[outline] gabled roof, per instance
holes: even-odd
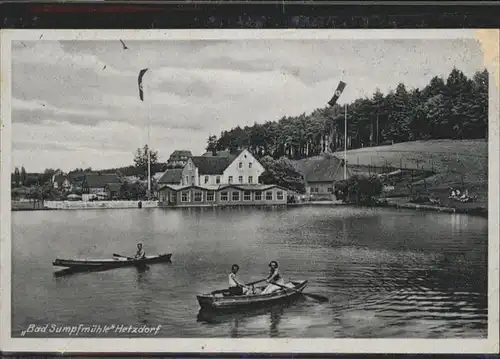
[[[158,181],[159,184],[176,184],[181,182],[183,169],[181,168],[170,168],[172,169],[167,169],[163,175]]]
[[[217,151],[215,155],[210,151],[205,152],[202,156],[205,157],[226,157],[230,158],[232,157],[233,159],[237,157],[243,150],[238,150],[238,151],[234,153],[230,153],[229,151]]]
[[[165,172],[159,172],[155,173],[152,177],[153,180],[156,181],[157,181],[162,178]]]
[[[80,171],[78,172],[72,172],[68,174],[68,177],[71,182],[75,181],[79,181],[83,179],[89,172]]]
[[[233,162],[234,158],[214,156],[210,157],[206,156],[196,156],[191,158],[193,162],[199,171],[199,175],[222,175],[225,169]]]
[[[344,172],[341,164],[342,160],[340,158],[333,156],[329,157],[319,156],[308,158],[294,162],[294,166],[297,171],[302,174],[307,182],[321,182],[338,181],[343,180]],[[347,170],[349,177],[351,174],[349,168]]]
[[[173,184],[168,184],[160,188],[160,190],[167,188],[174,191],[180,191],[188,189],[199,189],[211,191],[218,191],[232,188],[241,190],[246,191],[263,191],[268,190],[274,188],[278,188],[288,192],[286,188],[279,186],[275,184],[256,184],[238,185],[232,184],[210,185],[195,185],[191,184],[187,185]]]
[[[86,185],[90,188],[102,188],[111,183],[121,183],[121,182],[118,176],[114,174],[87,174],[85,177]]]
[[[192,155],[191,151],[187,150],[175,150],[170,156],[170,158],[173,158],[178,157],[176,158],[185,157],[192,157]]]

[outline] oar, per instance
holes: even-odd
[[[256,281],[245,284],[245,286],[251,286],[265,281],[267,279],[262,279],[257,281]]]
[[[115,253],[113,253],[114,258],[115,257],[119,257],[128,259],[130,260],[135,258],[125,256]]]
[[[256,281],[245,284],[245,286],[250,286],[254,285],[258,283],[264,282],[267,279],[262,279],[257,281]],[[228,289],[222,289],[220,290],[216,290],[211,292],[212,295],[222,293],[228,291]]]
[[[306,293],[299,291],[294,288],[287,287],[273,282],[270,282],[270,283],[275,285],[284,289],[290,289],[298,293],[302,294],[306,296],[314,299],[321,302],[328,302],[329,299],[326,297],[321,295],[315,294]]]

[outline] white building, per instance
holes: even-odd
[[[246,149],[234,154],[227,154],[212,156],[200,156],[192,157],[186,166],[188,167],[193,164],[192,172],[184,174],[198,180],[194,182],[183,180],[183,183],[190,182],[196,185],[209,185],[232,184],[259,184],[259,177],[265,170],[261,163]]]

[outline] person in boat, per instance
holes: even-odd
[[[265,279],[268,284],[266,287],[260,294],[268,294],[278,290],[282,289],[280,286],[284,286],[285,286],[285,283],[280,274],[278,268],[279,266],[277,261],[271,261],[269,264],[270,272],[269,276]],[[279,287],[276,283],[280,285]]]
[[[239,267],[237,264],[233,264],[231,269],[231,273],[229,275],[229,291],[231,295],[244,295],[248,291],[248,287],[243,284],[238,280],[237,276],[238,270],[239,272]]]
[[[137,251],[134,257],[134,259],[142,259],[146,257],[146,254],[143,248],[142,243],[138,243],[137,246]]]

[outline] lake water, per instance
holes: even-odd
[[[300,207],[284,209],[235,208],[231,209],[143,209],[12,212],[13,243],[12,316],[13,336],[17,336],[31,324],[162,325],[158,335],[165,337],[279,337],[367,338],[398,337],[410,338],[487,337],[487,219],[462,215],[382,209],[339,207]],[[298,298],[294,303],[240,313],[213,315],[199,312],[196,294],[226,287],[228,274],[233,263],[240,264],[240,278],[247,282],[263,278],[268,272],[267,263],[277,259],[284,279],[309,279],[306,292],[328,296],[329,302],[321,303],[306,297]],[[148,270],[128,268],[55,277],[52,262],[55,258],[108,258],[114,253],[133,254],[138,241],[142,241],[148,254],[173,253],[172,264],[152,264]]]

